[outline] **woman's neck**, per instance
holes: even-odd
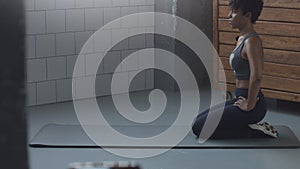
[[[244,36],[249,34],[255,32],[254,27],[253,29],[253,24],[250,23],[248,24],[244,27],[240,29],[239,30],[241,35],[239,36]]]

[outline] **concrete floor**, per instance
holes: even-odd
[[[83,162],[90,161],[94,162],[107,161],[135,161],[139,163],[143,169],[195,169],[199,168],[212,169],[285,169],[300,169],[300,163],[299,159],[300,155],[300,149],[172,149],[160,155],[149,158],[135,159],[131,159],[118,156],[99,148],[29,148],[30,166],[31,169],[66,169],[71,162]],[[71,124],[79,124],[71,101],[62,103],[38,106],[28,108],[28,139],[30,140],[38,131],[41,127],[48,123]],[[268,113],[264,120],[276,125],[282,124],[290,127],[300,140],[300,103],[280,102],[273,99],[268,99]],[[114,115],[108,115],[107,118],[112,120],[112,123],[120,124],[127,123]],[[142,108],[148,108],[146,104],[140,104],[146,100],[133,98],[133,102],[137,102],[136,106]],[[156,123],[170,123],[168,115]],[[146,92],[140,92],[136,98],[140,98]],[[208,95],[205,89],[200,94]],[[171,108],[167,111],[172,113],[172,101]],[[202,100],[204,102],[208,103],[208,101]],[[201,109],[205,109],[204,105]]]

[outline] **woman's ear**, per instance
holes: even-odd
[[[247,12],[244,16],[250,19],[251,21],[252,13],[251,12]]]

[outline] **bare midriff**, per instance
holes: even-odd
[[[237,80],[236,78],[236,88],[239,88],[248,89],[249,85],[249,80]]]

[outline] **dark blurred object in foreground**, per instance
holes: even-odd
[[[1,168],[18,169],[28,169],[27,152],[26,117],[24,109],[25,109],[25,103],[24,62],[25,55],[24,48],[24,39],[25,27],[24,25],[25,21],[24,19],[23,0],[0,0],[0,50],[1,54],[0,69],[0,156]]]

